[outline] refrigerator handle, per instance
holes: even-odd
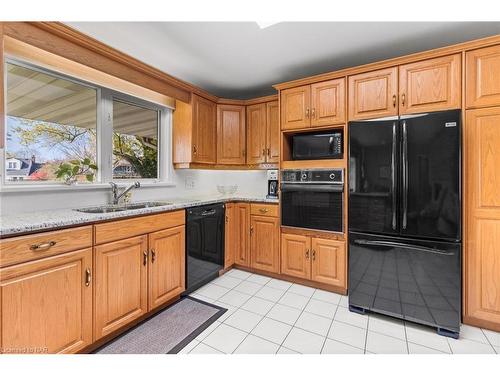
[[[396,149],[397,145],[396,132],[396,123],[394,121],[392,131],[392,145],[391,166],[392,188],[392,229],[396,231],[396,224],[397,226],[396,219],[397,221],[396,212],[396,206],[397,202],[396,191],[396,177],[395,172],[396,174]]]
[[[403,120],[402,124],[403,130],[403,150],[402,154],[403,174],[403,209],[402,228],[404,231],[407,227],[408,199],[408,155],[407,151],[408,146],[407,125],[406,120]]]

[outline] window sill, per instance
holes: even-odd
[[[63,185],[59,184],[21,185],[6,185],[0,186],[0,193],[11,193],[55,192],[73,192],[91,190],[106,190],[110,189],[110,185],[107,183],[97,183],[93,184],[89,184]],[[141,182],[141,188],[170,187],[176,186],[176,184],[172,182],[153,182],[149,181],[145,182]],[[119,188],[124,188],[130,185],[133,182],[116,182]]]

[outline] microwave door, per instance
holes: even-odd
[[[349,122],[349,231],[379,234],[399,234],[399,207],[398,202],[399,184],[398,180],[399,158],[399,128],[397,120]]]

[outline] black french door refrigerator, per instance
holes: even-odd
[[[349,309],[358,312],[372,311],[435,327],[440,335],[458,338],[461,315],[461,136],[460,110],[445,111],[349,123]]]

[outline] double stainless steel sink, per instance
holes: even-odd
[[[86,213],[107,213],[125,211],[147,208],[157,207],[170,205],[174,204],[170,202],[154,201],[149,201],[145,202],[134,203],[119,205],[106,205],[76,209],[75,211]]]

